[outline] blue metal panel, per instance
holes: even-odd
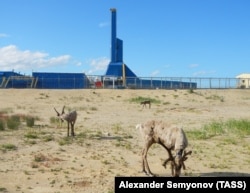
[[[116,44],[117,42],[116,49],[116,62],[122,62],[123,64],[123,41],[122,40],[117,38],[116,41],[117,39]]]
[[[108,76],[122,77],[123,75],[123,63],[119,62],[121,63],[115,62],[117,63],[111,63],[109,64],[105,75]],[[128,77],[138,77],[128,68],[130,67],[127,67],[124,63],[125,67],[125,76]]]
[[[112,8],[111,10],[110,8],[111,14],[111,23],[112,21],[111,30],[111,62],[116,62],[116,46],[117,48],[116,43],[117,39],[116,38],[116,9]]]
[[[84,88],[86,87],[87,79],[86,75],[82,73],[49,73],[37,72],[33,72],[33,77],[38,78],[38,82],[37,83],[36,88],[58,89],[77,89]]]

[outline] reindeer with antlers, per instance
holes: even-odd
[[[167,163],[170,162],[171,170],[173,177],[179,177],[181,172],[181,168],[185,169],[186,168],[184,163],[187,159],[187,155],[191,155],[192,151],[186,152],[184,149],[187,147],[188,143],[186,136],[184,132],[181,128],[165,123],[161,121],[156,121],[152,120],[154,121],[149,121],[143,124],[139,124],[135,127],[140,130],[145,143],[142,153],[142,171],[148,175],[154,176],[149,167],[147,159],[147,153],[152,144],[157,143],[164,147],[167,151],[170,158],[166,159],[162,165],[166,168]],[[176,152],[175,156],[172,155],[171,150]]]
[[[67,136],[69,136],[69,126],[71,126],[71,136],[75,136],[74,129],[74,125],[76,121],[77,117],[77,112],[74,110],[66,114],[64,110],[65,108],[65,107],[64,105],[61,113],[60,113],[57,111],[55,107],[54,108],[55,112],[56,110],[57,115],[61,120],[62,123],[64,120],[67,121],[68,130],[67,131]]]

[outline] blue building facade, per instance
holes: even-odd
[[[89,81],[87,77],[84,73],[61,73],[39,72],[33,72],[31,76],[22,75],[22,74],[10,71],[4,71],[0,72],[0,88],[28,88],[49,89],[77,89],[88,88],[89,86]]]

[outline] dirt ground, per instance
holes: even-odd
[[[141,153],[143,142],[139,132],[135,129],[136,124],[153,119],[167,121],[182,127],[186,131],[200,129],[206,124],[216,121],[226,121],[230,119],[250,119],[250,90],[244,89],[222,90],[195,90],[191,92],[187,90],[131,90],[127,89],[109,90],[94,89],[74,90],[47,90],[25,89],[1,89],[0,94],[0,114],[2,118],[13,115],[24,117],[30,116],[35,117],[35,125],[30,129],[23,120],[18,129],[6,129],[0,132],[0,192],[50,193],[69,192],[78,193],[82,192],[89,193],[110,193],[114,192],[114,176],[145,176],[141,171]],[[250,176],[250,136],[245,136],[240,139],[235,138],[230,142],[223,136],[216,136],[206,140],[190,139],[188,149],[192,149],[193,153],[186,162],[186,170],[182,172],[182,176]],[[159,176],[171,176],[170,167],[162,168],[162,161],[168,157],[166,151],[158,145],[154,145],[149,151],[148,160],[152,171]],[[76,109],[78,114],[75,129],[76,137],[67,137],[67,126],[65,122],[60,125],[56,118],[54,107],[60,112],[64,104],[66,111]],[[156,101],[150,108],[144,108],[138,103],[131,100],[140,97],[150,98]]]

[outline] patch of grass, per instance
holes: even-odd
[[[122,128],[120,124],[114,124],[111,129],[113,130],[115,134],[118,134],[119,132],[120,130],[121,132]]]
[[[64,145],[69,145],[73,143],[73,139],[70,137],[65,137],[63,138],[58,141],[59,145],[63,146]]]
[[[243,119],[239,120],[231,119],[229,121],[223,122],[214,121],[208,124],[204,125],[201,129],[202,130],[195,130],[187,131],[187,135],[191,138],[196,139],[208,139],[213,137],[216,136],[225,135],[223,134],[232,135],[243,136],[250,135],[250,121],[248,120]],[[235,139],[234,142],[235,144]]]
[[[148,97],[145,97],[140,96],[133,98],[129,99],[129,102],[138,103],[140,103],[144,101],[148,101],[147,100],[151,101],[151,103],[159,104],[162,102],[160,100]]]
[[[23,136],[29,139],[38,139],[39,137],[37,132],[33,131],[30,131],[28,132]]]
[[[172,104],[168,101],[166,102],[164,102],[163,105],[167,105]]]
[[[0,120],[0,131],[4,131],[5,129],[5,121],[4,120]]]
[[[35,124],[35,118],[33,117],[28,116],[27,118],[26,116],[26,123],[27,127],[33,127]]]
[[[189,94],[193,94],[194,92],[194,90],[193,89],[189,89],[188,92]]]
[[[16,148],[18,147],[13,144],[2,144],[0,147],[1,150],[6,151],[10,151],[18,149]]]
[[[225,97],[216,95],[213,95],[206,97],[206,99],[217,100],[222,101],[220,102],[224,102],[224,98]]]
[[[55,138],[51,135],[45,135],[47,136],[43,136],[43,141],[47,142],[55,140],[53,139]]]
[[[7,193],[8,192],[6,188],[2,187],[0,187],[0,192]]]
[[[34,161],[37,162],[43,162],[47,160],[47,157],[43,154],[41,153],[34,156]]]
[[[50,117],[50,123],[53,124],[59,123],[58,122],[58,118],[54,117]]]
[[[236,134],[241,136],[250,135],[250,120],[243,119],[239,120],[232,119],[228,121],[225,123],[226,129],[227,127],[228,132],[232,132]]]
[[[97,107],[90,107],[90,110],[93,111],[97,111],[98,110]]]
[[[12,130],[18,129],[18,127],[19,127],[21,122],[20,121],[20,117],[17,115],[13,115],[7,119],[7,127]]]

